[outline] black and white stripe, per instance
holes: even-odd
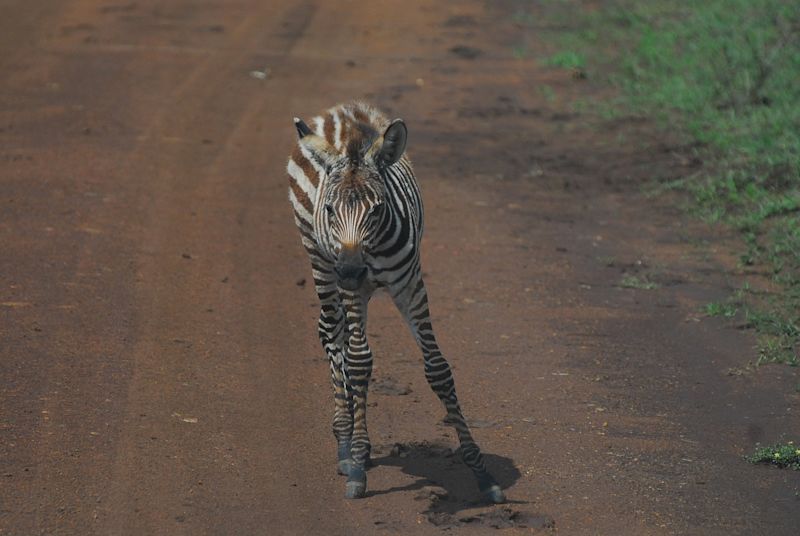
[[[366,336],[367,307],[370,297],[376,289],[386,289],[406,320],[423,355],[426,380],[447,409],[447,419],[456,429],[463,461],[474,472],[481,490],[494,502],[504,502],[502,490],[486,469],[483,457],[469,430],[459,407],[452,372],[435,339],[420,264],[420,244],[423,227],[423,207],[420,192],[409,160],[405,154],[406,128],[401,120],[390,121],[373,107],[362,103],[352,103],[334,107],[312,120],[313,128],[296,118],[299,142],[287,165],[290,181],[289,195],[303,244],[310,258],[316,290],[320,300],[319,336],[330,363],[335,405],[333,431],[338,443],[340,473],[348,475],[347,497],[362,497],[366,489],[366,467],[370,450],[366,421],[366,399],[372,367],[372,355]]]

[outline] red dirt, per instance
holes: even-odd
[[[477,534],[491,527],[568,534],[798,534],[800,474],[749,465],[741,459],[754,445],[799,435],[797,371],[783,367],[745,368],[755,353],[752,334],[698,314],[703,303],[726,296],[728,252],[716,231],[690,224],[669,202],[648,200],[639,191],[645,179],[686,174],[686,167],[646,123],[622,120],[604,122],[569,111],[568,103],[598,91],[590,82],[536,65],[543,49],[534,30],[514,25],[515,2],[380,2],[187,2],[69,0],[47,4],[12,0],[0,8],[0,154],[2,218],[0,416],[0,534],[438,534],[445,528]],[[317,305],[286,195],[285,160],[294,141],[292,115],[310,116],[335,102],[365,97],[410,125],[409,149],[427,202],[424,263],[438,337],[453,366],[463,408],[511,503],[497,507],[481,505],[470,475],[450,454],[455,438],[441,422],[442,408],[425,384],[420,356],[387,299],[376,299],[369,327],[377,364],[369,418],[376,462],[366,500],[345,501],[329,424],[333,409],[327,369],[316,335]],[[656,290],[621,288],[620,279],[631,272],[661,284]],[[524,40],[530,58],[515,59],[511,47]]]

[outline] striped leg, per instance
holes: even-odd
[[[343,345],[345,338],[345,327],[344,316],[335,281],[331,273],[314,270],[316,290],[321,303],[321,308],[318,326],[321,344],[329,359],[335,406],[332,426],[334,435],[337,441],[338,472],[343,475],[348,475],[353,464],[350,453],[353,428],[352,397],[349,393],[345,374]]]
[[[345,368],[347,376],[347,387],[352,396],[353,420],[353,427],[351,447],[352,466],[349,471],[346,487],[346,498],[362,498],[366,492],[366,464],[369,458],[371,447],[368,436],[366,416],[367,392],[372,370],[372,354],[367,341],[366,334],[367,304],[368,298],[358,293],[343,291],[342,296],[345,313],[348,339],[345,354]]]
[[[434,336],[429,310],[427,293],[421,276],[417,274],[416,278],[409,283],[401,293],[394,297],[396,305],[405,318],[423,354],[426,379],[434,392],[445,406],[447,413],[447,421],[454,426],[458,436],[462,460],[474,473],[480,490],[490,500],[495,503],[505,502],[505,497],[499,485],[486,469],[483,456],[472,436],[463,416],[456,396],[454,380],[450,367],[440,350]]]

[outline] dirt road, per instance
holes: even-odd
[[[405,2],[73,0],[48,3],[11,0],[0,6],[0,230],[3,252],[0,262],[0,534],[437,534],[446,528],[481,534],[491,526],[574,535],[798,534],[800,474],[747,465],[740,458],[756,444],[799,436],[797,371],[781,367],[744,368],[754,354],[751,334],[699,315],[702,304],[725,295],[729,250],[702,247],[711,230],[686,224],[678,210],[640,195],[642,180],[687,173],[687,165],[641,121],[590,121],[567,105],[595,90],[591,83],[537,65],[543,47],[534,31],[514,25],[515,2]],[[470,475],[450,454],[455,440],[423,378],[420,358],[398,315],[383,298],[372,306],[369,333],[377,361],[369,414],[375,461],[367,499],[347,502],[335,466],[329,374],[316,337],[317,307],[305,256],[292,221],[284,168],[294,137],[291,116],[310,117],[331,104],[356,97],[368,99],[410,125],[409,150],[423,188],[427,212],[424,263],[438,337],[454,368],[462,405],[511,502],[503,508],[480,505]],[[658,288],[624,288],[626,277]]]

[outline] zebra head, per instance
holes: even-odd
[[[399,160],[404,153],[408,131],[403,121],[398,119],[391,122],[382,135],[368,124],[356,123],[342,144],[342,151],[338,151],[328,143],[324,137],[316,135],[302,120],[294,119],[303,151],[324,173],[314,210],[314,226],[319,244],[334,260],[334,269],[339,287],[348,290],[358,290],[367,276],[370,253],[375,249],[391,216],[391,205],[383,176],[384,170]]]

